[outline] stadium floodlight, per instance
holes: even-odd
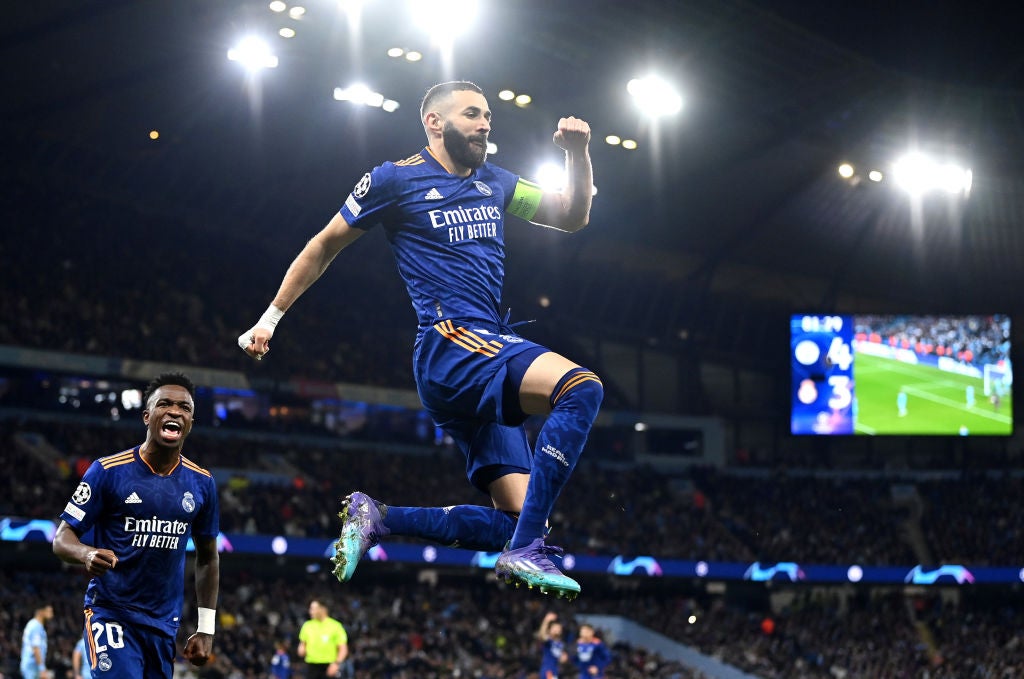
[[[393,112],[397,110],[400,106],[399,102],[391,99],[385,99],[382,104],[383,110],[387,112]]]
[[[406,60],[412,62],[416,62],[420,61],[423,57],[422,53],[417,51],[411,50],[405,53]]]
[[[837,169],[838,173],[842,178],[847,179],[853,177],[855,171],[853,166],[848,163],[841,163]]]
[[[884,176],[882,172],[878,170],[871,170],[868,175],[869,180],[876,182],[880,182],[883,180]]]
[[[392,47],[387,51],[387,55],[392,58],[397,58],[402,56],[405,54],[405,50],[400,47]]]
[[[294,6],[288,10],[289,15],[292,19],[299,20],[305,15],[306,11],[305,7],[299,6]]]
[[[562,190],[566,183],[566,171],[564,165],[552,162],[547,162],[539,167],[536,175],[538,183],[544,191],[557,192]]]
[[[656,76],[650,76],[643,78],[634,78],[627,83],[627,90],[644,113],[651,117],[659,117],[678,113],[683,107],[682,97],[670,83]]]
[[[568,182],[568,176],[564,164],[553,162],[546,162],[539,167],[536,174],[536,182],[544,191],[551,192],[559,192],[563,190]],[[598,192],[598,186],[592,185],[592,196],[596,196]]]
[[[624,139],[621,144],[623,148],[629,150],[633,150],[637,149],[638,145],[636,141],[631,139]]]
[[[268,44],[260,38],[255,36],[250,36],[242,39],[235,47],[228,50],[227,55],[228,60],[240,62],[249,72],[256,72],[265,68],[276,68],[279,62],[278,57],[273,54]]]
[[[943,191],[950,194],[966,194],[970,192],[973,179],[972,171],[953,162],[941,162],[923,153],[914,151],[904,155],[893,164],[892,175],[895,183],[912,195],[919,196],[932,191]]]
[[[361,104],[373,107],[383,108],[385,99],[383,95],[370,89],[369,87],[362,83],[358,83],[345,88],[334,88],[334,99],[341,101],[346,101],[357,104]]]
[[[515,105],[522,108],[528,106],[532,101],[532,97],[527,94],[520,94],[515,97],[514,101]]]
[[[605,142],[610,145],[620,145],[622,141],[620,137],[616,135],[607,135],[605,138]]]
[[[498,98],[503,101],[510,101],[514,99],[516,95],[513,91],[508,89],[505,89],[498,92]]]
[[[284,38],[292,38],[296,36],[296,31],[289,27],[282,27],[278,32],[279,35]]]
[[[285,11],[287,8],[287,4],[281,0],[274,0],[267,5],[271,11],[278,13]]]
[[[478,4],[477,0],[435,0],[431,2],[423,2],[423,0],[408,0],[408,11],[414,22],[438,44],[447,44],[459,35],[469,30],[474,23],[477,14]]]
[[[487,141],[487,155],[493,155],[498,152],[498,148],[496,144],[491,141]]]

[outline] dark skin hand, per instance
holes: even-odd
[[[196,632],[189,637],[186,643],[183,653],[185,658],[192,664],[196,666],[204,666],[208,661],[212,651],[213,635]]]

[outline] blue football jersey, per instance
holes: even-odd
[[[120,613],[125,620],[157,628],[173,635],[179,626],[183,598],[186,546],[190,536],[216,537],[219,531],[219,509],[216,486],[211,474],[183,456],[175,468],[166,476],[157,475],[141,457],[138,447],[99,459],[90,466],[61,516],[80,535],[91,529],[93,546],[109,549],[118,557],[117,565],[101,577],[92,578],[85,594],[85,608],[95,607]]]
[[[351,227],[367,229],[382,223],[395,256],[399,272],[405,283],[422,331],[441,320],[453,319],[498,323],[504,273],[504,214],[513,197],[519,176],[486,162],[466,178],[451,174],[427,149],[402,161],[384,163],[362,177],[339,211]]]
[[[605,676],[605,667],[612,661],[610,652],[600,639],[595,637],[592,641],[588,642],[577,641],[575,661],[580,671],[581,677],[594,677],[601,679]],[[592,672],[592,668],[596,673]]]
[[[565,652],[565,642],[560,639],[547,639],[543,645],[543,654],[540,669],[542,679],[546,678],[545,672],[549,672],[551,676],[557,676],[563,653]]]

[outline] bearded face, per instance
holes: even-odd
[[[470,135],[464,135],[456,129],[452,122],[446,121],[442,133],[445,148],[452,160],[461,166],[471,169],[477,169],[485,162],[487,155],[487,136],[478,134]]]

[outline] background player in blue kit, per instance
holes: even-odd
[[[21,656],[19,669],[24,679],[51,679],[52,673],[46,668],[46,660],[48,648],[48,637],[44,624],[54,617],[53,606],[45,605],[36,608],[33,616],[27,623],[23,631]]]
[[[563,638],[563,627],[557,618],[557,613],[550,612],[545,615],[536,634],[537,638],[542,642],[542,657],[539,672],[539,679],[558,679],[560,664],[568,660],[565,642]]]
[[[574,661],[579,671],[580,679],[603,679],[605,675],[605,669],[612,659],[610,651],[600,638],[595,635],[594,627],[589,624],[582,624],[579,630]]]
[[[291,679],[292,673],[290,656],[288,654],[286,645],[283,641],[275,641],[275,652],[271,659],[268,675],[273,679]]]
[[[176,633],[179,626],[183,597],[186,545],[191,536],[196,546],[196,590],[199,609],[198,631],[189,637],[183,655],[194,664],[203,665],[211,654],[216,603],[219,589],[219,558],[215,541],[219,530],[219,509],[216,486],[211,474],[180,454],[193,425],[195,388],[187,376],[168,372],[151,381],[144,395],[143,421],[148,431],[144,442],[135,448],[98,459],[90,466],[64,510],[53,543],[54,553],[66,562],[83,564],[92,576],[85,595],[85,636],[92,673],[109,679],[172,678]],[[80,537],[91,531],[93,544],[83,544]]]
[[[92,679],[92,673],[88,657],[89,655],[84,637],[80,637],[77,641],[72,653],[72,679]]]
[[[429,142],[424,150],[401,161],[384,163],[362,177],[339,211],[293,260],[270,307],[253,328],[239,336],[239,345],[256,360],[265,357],[275,325],[302,293],[318,279],[339,252],[376,224],[382,224],[419,320],[414,352],[414,374],[421,400],[437,424],[450,435],[466,456],[469,482],[489,495],[494,508],[467,505],[429,508],[385,506],[357,491],[344,500],[335,574],[343,582],[352,577],[360,557],[382,537],[394,533],[472,549],[504,550],[495,567],[499,577],[572,598],[580,591],[578,583],[561,573],[548,557],[561,551],[544,543],[545,525],[554,503],[575,467],[603,397],[603,386],[596,374],[545,348],[516,335],[500,311],[504,263],[504,214],[571,233],[588,225],[593,190],[589,124],[574,117],[560,119],[552,140],[565,151],[568,182],[562,193],[544,193],[536,185],[485,161],[491,113],[481,89],[468,81],[437,84],[426,93],[421,108],[421,120]],[[532,414],[549,415],[532,452],[521,423]]]

